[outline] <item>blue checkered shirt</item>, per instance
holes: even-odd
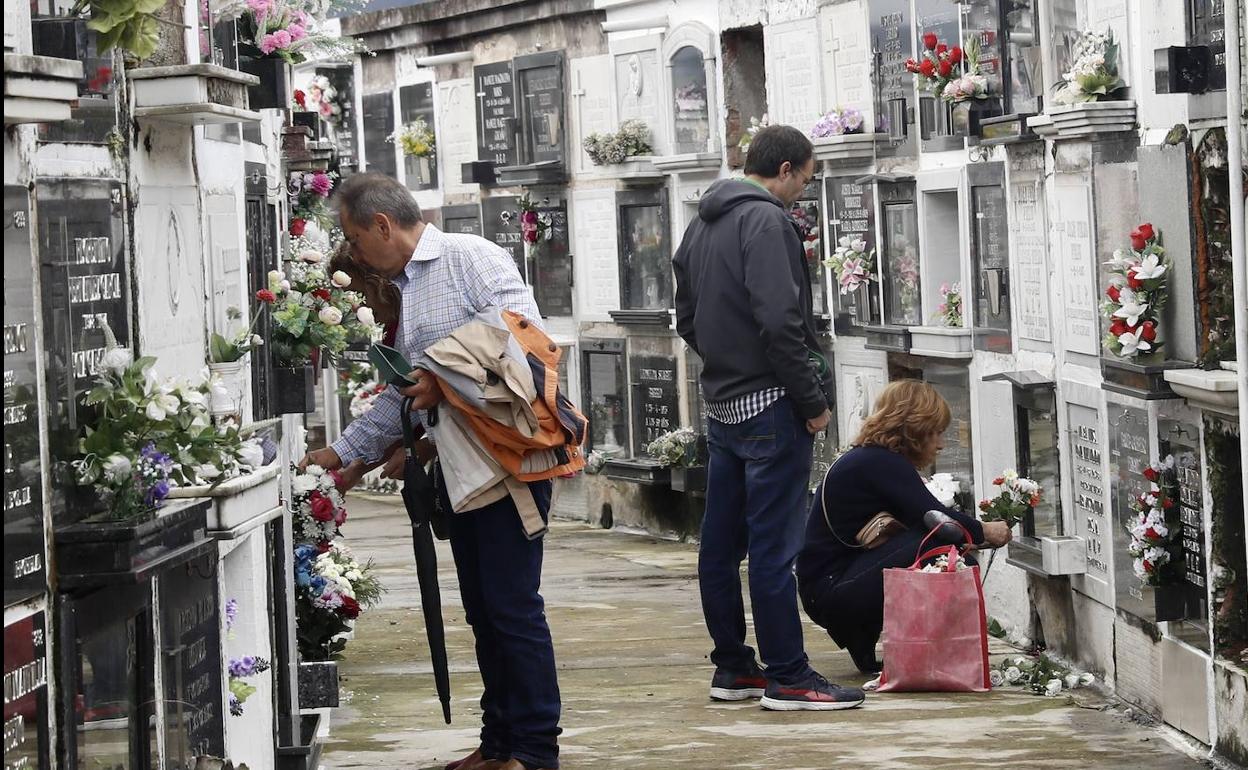
[[[427,347],[439,341],[489,307],[512,310],[538,323],[540,314],[530,288],[526,285],[509,253],[495,244],[475,235],[445,233],[427,223],[411,259],[402,273],[392,281],[401,291],[401,315],[394,346],[410,361],[416,361]],[[396,388],[387,388],[367,413],[351,422],[333,448],[345,465],[359,458],[370,464],[381,460],[384,450],[401,437],[401,395]]]
[[[722,401],[707,402],[707,415],[718,422],[728,424],[739,424],[755,417],[787,393],[784,387],[774,387],[750,393],[734,398]]]

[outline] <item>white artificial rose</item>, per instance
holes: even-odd
[[[187,388],[179,391],[179,395],[185,403],[195,406],[205,406],[207,402],[205,395],[200,390]]]
[[[305,470],[305,473],[314,477],[320,477],[325,473],[325,469],[323,467],[316,464],[309,464]]]
[[[219,477],[222,475],[222,471],[213,464],[208,463],[194,466],[193,470],[196,476],[201,480],[206,481],[210,481]]]
[[[253,347],[263,346],[265,340],[258,334],[252,334],[250,340]]]
[[[104,460],[103,465],[103,471],[108,478],[113,481],[119,481],[129,476],[132,471],[132,464],[129,458],[120,454],[113,454]]]
[[[1005,680],[1008,684],[1012,684],[1018,681],[1022,677],[1022,673],[1020,669],[1014,666],[1009,666],[1004,673]]]
[[[357,309],[356,314],[357,320],[362,324],[370,326],[375,324],[375,319],[373,310],[366,306],[362,306]]]
[[[290,292],[292,286],[289,280],[283,279],[280,283],[280,288],[284,291]]]
[[[318,314],[318,318],[326,325],[333,326],[340,324],[343,317],[342,312],[334,307],[330,306],[322,309]]]
[[[278,284],[284,279],[282,273],[277,270],[270,270],[267,275],[268,285],[271,286]]]
[[[333,273],[331,277],[331,282],[339,288],[347,288],[351,283],[351,277],[343,271],[339,270]]]
[[[301,474],[296,476],[292,481],[292,490],[296,493],[308,493],[314,490],[317,486],[316,477]]]
[[[162,407],[158,397],[149,401],[145,408],[145,414],[149,420],[158,422],[166,419],[167,413]]]
[[[1045,695],[1051,697],[1058,695],[1062,691],[1063,687],[1062,679],[1051,679],[1047,684],[1045,690]]]
[[[1063,679],[1063,683],[1067,689],[1073,689],[1080,685],[1080,678],[1078,674],[1071,673],[1066,675]]]
[[[1084,673],[1079,676],[1079,681],[1082,686],[1088,686],[1092,685],[1095,681],[1095,676],[1090,673]]]
[[[1002,687],[1005,683],[1005,677],[1002,671],[998,669],[992,669],[989,673],[991,686],[994,687]]]
[[[129,349],[121,347],[108,348],[103,357],[101,363],[104,368],[113,373],[120,374],[126,370],[132,362],[132,355]]]
[[[310,249],[303,252],[299,255],[299,259],[310,264],[318,264],[322,262],[324,258],[320,252]]]

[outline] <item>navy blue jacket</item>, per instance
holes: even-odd
[[[673,259],[676,282],[676,330],[703,360],[701,381],[706,401],[722,401],[776,386],[783,386],[804,420],[816,417],[829,407],[807,352],[820,349],[814,326],[810,280],[797,228],[779,199],[757,185],[745,181],[729,179],[715,182],[701,198],[698,217],[691,222]]]

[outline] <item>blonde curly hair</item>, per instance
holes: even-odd
[[[918,380],[905,379],[892,382],[886,386],[876,400],[873,413],[865,421],[853,443],[857,446],[880,446],[903,455],[913,463],[922,462],[925,443],[934,435],[944,433],[951,421],[950,406],[934,387]]]

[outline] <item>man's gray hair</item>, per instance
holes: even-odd
[[[398,226],[413,227],[424,219],[420,208],[409,190],[392,178],[378,173],[361,173],[352,175],[339,185],[333,197],[341,219],[344,213],[357,226],[369,226],[376,214],[381,213],[394,220]]]

